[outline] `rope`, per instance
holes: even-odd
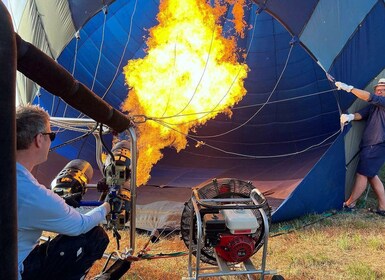
[[[233,111],[246,109],[261,106],[265,104],[268,105],[284,102],[300,99],[305,98],[312,97],[318,95],[335,91],[335,89],[329,89],[331,90],[326,90],[310,94],[304,96],[300,96],[289,98],[272,101],[261,103],[246,105],[232,108]],[[178,116],[177,117],[191,116],[192,115],[206,114],[214,112],[221,112],[223,111],[218,109],[218,110],[205,111],[192,113],[184,114],[182,114]],[[146,117],[146,118],[154,120],[162,120],[175,117],[177,116],[167,116],[165,117]],[[170,123],[166,123],[171,125],[173,125]]]
[[[204,115],[193,120],[186,122],[175,124],[168,123],[171,125],[177,125],[186,124],[197,121],[198,120],[204,118],[211,113],[217,111],[216,109],[227,95],[231,92],[230,91],[238,77],[241,71],[241,69],[240,69],[234,78],[231,84],[226,92],[222,97],[219,102],[215,105],[213,109],[208,112],[205,112],[203,113]],[[252,38],[250,41],[250,43],[243,61],[241,64],[246,64],[246,61],[250,51],[253,39],[254,39],[255,27],[258,14],[257,14],[254,21],[253,28]],[[176,116],[171,116],[172,119],[172,117],[178,117]],[[170,118],[170,117],[166,117],[166,118]]]
[[[103,17],[102,33],[100,45],[99,50],[98,59],[96,64],[95,71],[93,77],[93,81],[90,90],[93,92],[96,79],[101,60],[104,43],[105,35],[105,29],[107,21],[107,15],[108,13],[107,6],[104,6],[103,9],[104,19]],[[82,118],[86,114],[80,113],[78,116],[78,118]],[[82,148],[84,144],[83,142],[82,146]]]
[[[335,136],[340,133],[340,130],[339,130],[328,137],[319,143],[317,144],[312,145],[300,151],[290,153],[266,156],[255,155],[251,155],[239,153],[228,151],[200,141],[197,139],[174,128],[169,125],[159,121],[155,120],[152,121],[154,121],[184,136],[192,140],[198,144],[198,145],[202,145],[206,146],[210,148],[226,154],[256,159],[271,158],[278,158],[296,155],[303,153],[311,149],[319,146],[323,144],[327,141]]]
[[[91,130],[87,130],[88,132],[83,134],[83,135],[77,137],[67,141],[59,145],[55,146],[51,148],[50,148],[49,152],[50,152],[54,151],[62,147],[76,142],[82,140],[82,139],[87,137],[95,131],[98,125],[97,123],[94,128]],[[72,129],[73,130],[76,128]]]
[[[229,159],[246,160],[263,159],[263,156],[259,157],[261,158],[248,157],[230,156],[215,156],[203,154],[194,153],[192,152],[188,152],[184,151],[184,153],[190,154],[196,156],[204,157],[207,158],[224,159]],[[329,144],[321,144],[316,147],[311,148],[313,149],[320,148],[331,145]],[[289,154],[288,156],[290,156]]]
[[[331,211],[333,212],[325,213],[321,214],[321,218],[318,219],[312,222],[307,223],[302,225],[303,226],[296,227],[286,226],[282,228],[281,228],[277,230],[279,231],[275,232],[270,231],[270,235],[269,236],[270,238],[280,236],[282,235],[291,233],[300,230],[298,229],[303,229],[311,225],[313,225],[320,222],[337,214],[339,212],[335,211]]]
[[[78,52],[78,48],[80,37],[79,32],[78,30],[75,34],[76,41],[75,48],[74,58],[73,62],[72,73],[71,73],[73,77],[74,77],[76,66]],[[65,102],[65,107],[63,113],[63,117],[65,117],[68,108],[68,104],[66,103]],[[60,98],[59,100],[61,100]]]
[[[102,97],[101,97],[103,100],[111,88],[113,83],[114,83],[118,75],[124,56],[126,52],[127,47],[131,37],[132,28],[133,22],[133,18],[136,11],[137,5],[138,0],[136,0],[130,21],[130,27],[128,37],[124,48],[117,68],[116,69],[114,76]]]
[[[91,88],[91,91],[93,91],[97,75],[100,64],[102,53],[104,43],[105,35],[105,29],[107,17],[107,10],[105,6],[103,10],[104,16],[102,30],[102,36],[100,45],[99,49],[99,53],[97,62],[95,71]]]
[[[206,139],[220,137],[226,135],[239,129],[249,123],[260,112],[269,102],[279,83],[285,71],[288,64],[289,58],[290,58],[293,47],[293,45],[291,45],[285,64],[281,73],[273,89],[269,95],[267,99],[262,105],[251,117],[241,124],[234,128],[222,133],[214,135],[198,136],[194,136],[197,138],[204,138]],[[218,106],[220,102],[212,109],[215,110],[217,106]],[[227,92],[226,95],[227,95],[233,84],[232,84],[230,88]],[[174,124],[166,123],[169,125],[173,125]],[[206,116],[207,114],[201,117],[202,118]],[[224,97],[220,100],[222,101]],[[198,117],[195,121],[199,119]],[[234,83],[235,79],[233,82]]]
[[[201,83],[206,72],[208,63],[210,58],[210,55],[212,50],[212,46],[214,38],[215,28],[215,24],[214,22],[213,32],[212,30],[212,35],[210,43],[209,52],[208,52],[204,68],[200,78],[197,85],[196,86],[194,91],[193,94],[188,102],[184,107],[184,108],[174,115],[175,117],[180,115],[182,112],[186,110],[186,109],[191,103],[194,98]]]
[[[173,252],[175,253],[170,253],[164,254],[166,253],[152,254],[145,254],[141,255],[139,260],[148,260],[155,259],[168,258],[184,256],[190,254],[187,252]]]
[[[50,148],[49,152],[51,152],[63,147],[67,145],[72,144],[83,139],[84,138],[88,137],[92,132],[89,132],[77,137],[67,141],[61,144],[55,146],[51,148]]]

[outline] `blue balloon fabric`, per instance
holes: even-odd
[[[192,142],[188,148],[178,153],[171,149],[164,149],[165,157],[152,169],[150,185],[193,187],[211,178],[230,177],[251,181],[266,194],[274,208],[273,221],[279,221],[294,218],[307,213],[321,212],[342,206],[345,187],[345,167],[344,138],[346,131],[340,132],[339,116],[356,100],[353,96],[336,90],[333,82],[328,79],[326,72],[338,79],[364,89],[385,69],[385,56],[381,55],[385,47],[385,36],[381,36],[385,28],[385,1],[347,1],[297,0],[289,2],[277,0],[263,1],[247,1],[245,19],[249,26],[245,38],[238,38],[239,46],[248,51],[246,62],[250,69],[245,84],[247,93],[241,102],[234,107],[232,119],[222,114],[197,130],[197,136],[224,134],[221,136],[202,140],[218,149],[214,150],[206,146],[196,148]],[[111,1],[103,9],[96,13],[100,7],[89,7],[90,18],[84,18],[84,1],[69,1],[75,25],[79,30],[78,37],[73,38],[56,59],[80,81],[117,109],[129,93],[122,71],[128,60],[144,57],[149,29],[157,24],[156,17],[159,11],[159,1],[135,1],[117,0]],[[81,158],[95,164],[95,140],[90,136],[82,140],[61,148],[56,151],[69,158]],[[76,118],[80,114],[42,89],[39,97],[33,101],[49,109],[52,116]],[[74,132],[59,133],[60,144],[79,135]],[[231,23],[225,21],[223,25],[226,35],[231,29]],[[220,152],[231,150],[231,154]],[[232,133],[224,133],[233,129]]]

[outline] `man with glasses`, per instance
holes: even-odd
[[[377,197],[378,201],[378,208],[371,211],[385,217],[385,194],[384,187],[377,174],[385,161],[385,78],[381,78],[374,87],[374,94],[340,82],[334,83],[338,88],[354,94],[359,98],[369,103],[368,106],[353,114],[341,114],[341,123],[345,124],[353,121],[366,120],[366,124],[360,146],[360,159],[358,164],[355,182],[350,196],[343,206],[345,210],[350,210],[354,209],[356,202],[365,190],[368,180]]]
[[[67,205],[63,199],[39,183],[31,173],[33,168],[47,160],[51,143],[55,138],[55,133],[51,131],[48,113],[40,107],[28,104],[24,106],[19,106],[16,111],[17,141],[16,161],[17,177],[17,204],[18,226],[18,257],[19,279],[82,279],[92,265],[94,261],[101,258],[109,242],[107,234],[98,224],[102,222],[110,211],[110,205],[106,202],[86,214],[81,214],[73,208]],[[39,240],[43,230],[60,234],[52,240],[39,245]]]

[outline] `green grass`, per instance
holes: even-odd
[[[268,246],[267,269],[276,271],[288,280],[310,279],[314,280],[323,279],[356,279],[365,280],[370,279],[385,280],[384,252],[385,246],[385,218],[367,211],[366,209],[360,209],[354,213],[333,212],[329,215],[310,215],[288,222],[272,225]],[[138,261],[133,263],[131,268],[122,279],[180,279],[188,276],[188,259],[186,255],[182,257],[145,261]],[[166,253],[183,251],[187,253],[187,249],[181,240],[179,235],[174,235],[154,244],[150,244],[150,253]],[[260,250],[251,258],[255,266],[260,266],[262,259],[262,250]],[[104,264],[105,259],[95,265],[88,278],[89,279],[100,271]],[[140,234],[137,238],[137,251],[146,243],[148,237]],[[244,276],[226,277],[221,279],[248,279]],[[115,245],[111,237],[110,252],[114,249]],[[129,238],[123,234],[122,247],[126,246],[123,241]],[[269,275],[264,279],[272,279]]]
[[[377,202],[373,192],[369,189],[360,199],[358,205],[358,211],[350,213],[331,211],[322,215],[309,215],[290,221],[272,225],[268,244],[267,269],[275,270],[287,280],[322,280],[326,279],[331,280],[347,279],[352,280],[385,280],[385,218],[367,211],[367,207],[376,207]],[[122,279],[181,279],[188,276],[188,256],[174,258],[146,261],[138,261],[133,263],[131,268]],[[150,253],[188,251],[178,234],[150,245]],[[104,264],[105,259],[95,264],[87,279],[99,273]],[[251,259],[255,266],[259,267],[262,259],[262,250],[259,250]],[[140,234],[137,238],[137,251],[147,242],[148,237]],[[225,277],[221,279],[246,279],[245,275],[236,277]],[[108,251],[113,251],[115,247],[112,236]],[[121,246],[126,246],[123,240],[128,240],[128,235],[123,234]],[[380,172],[380,177],[383,181],[385,177],[385,168]],[[272,279],[266,275],[265,279]]]

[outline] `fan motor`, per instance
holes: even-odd
[[[252,204],[223,204],[213,208],[199,205],[199,213],[202,221],[202,240],[197,240],[196,231],[198,224],[194,215],[194,210],[191,199],[186,203],[182,214],[181,227],[182,238],[188,248],[191,240],[194,246],[199,243],[203,245],[200,251],[200,260],[213,265],[217,265],[217,256],[229,263],[237,263],[242,262],[248,259],[262,247],[264,243],[264,225],[262,215],[258,209],[249,209]],[[215,179],[210,182],[197,187],[192,190],[199,195],[199,199],[227,199],[250,198],[251,191],[256,188],[250,182],[234,179],[223,178],[225,179]],[[270,207],[261,193],[257,198],[259,204],[261,204],[270,224],[271,216]],[[193,238],[190,240],[190,230],[192,230]],[[193,227],[190,227],[192,221]]]

